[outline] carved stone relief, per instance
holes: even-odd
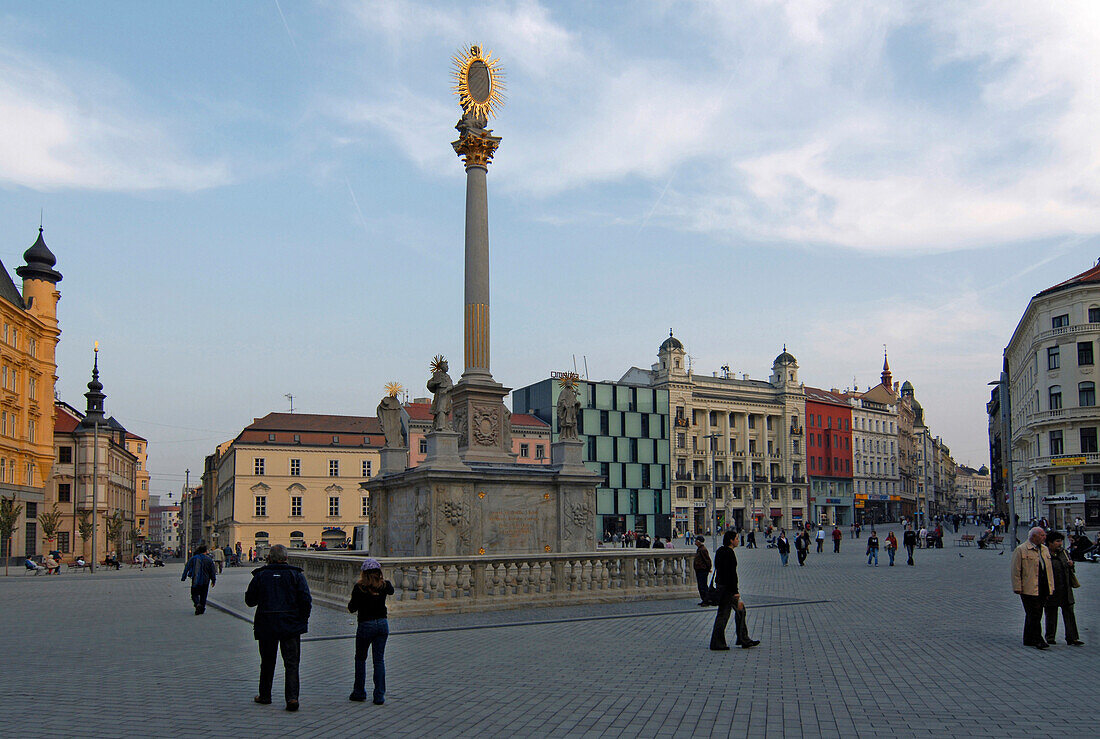
[[[499,438],[500,418],[500,408],[486,405],[473,405],[472,410],[472,419],[471,430],[474,442],[482,446],[496,446]]]

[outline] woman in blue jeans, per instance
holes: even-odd
[[[360,577],[353,589],[348,607],[349,611],[358,614],[358,626],[356,634],[355,659],[355,673],[353,690],[349,697],[351,701],[361,702],[366,700],[365,685],[367,652],[372,651],[374,672],[373,677],[374,686],[373,703],[379,706],[385,702],[385,674],[384,653],[389,631],[386,604],[386,596],[395,593],[391,582],[384,580],[380,563],[376,559],[368,558],[363,562]]]

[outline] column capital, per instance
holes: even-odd
[[[452,142],[452,146],[457,154],[462,158],[466,167],[479,167],[486,168],[491,161],[502,138],[490,135],[489,131],[480,134],[464,132],[456,141]]]

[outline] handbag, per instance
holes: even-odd
[[[1080,588],[1081,585],[1075,573],[1075,568],[1071,566],[1068,569],[1068,579],[1069,583],[1072,588]]]
[[[715,586],[715,572],[712,571],[710,580],[707,591],[707,600],[713,604],[718,604],[719,600],[719,595],[718,590]]]

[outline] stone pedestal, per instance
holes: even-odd
[[[551,444],[551,466],[566,469],[585,469],[583,462],[583,453],[584,443],[578,440],[563,440]]]
[[[496,382],[486,373],[478,372],[464,374],[452,391],[452,428],[459,434],[458,441],[459,453],[463,461],[503,464],[513,463],[515,459],[511,452],[511,433],[510,416],[504,401],[511,389]]]
[[[435,430],[428,433],[425,437],[427,450],[425,460],[418,466],[433,469],[462,470],[466,469],[458,452],[458,445],[459,433],[452,431]]]
[[[383,448],[380,453],[380,474],[385,475],[405,472],[408,458],[407,449],[403,448]]]

